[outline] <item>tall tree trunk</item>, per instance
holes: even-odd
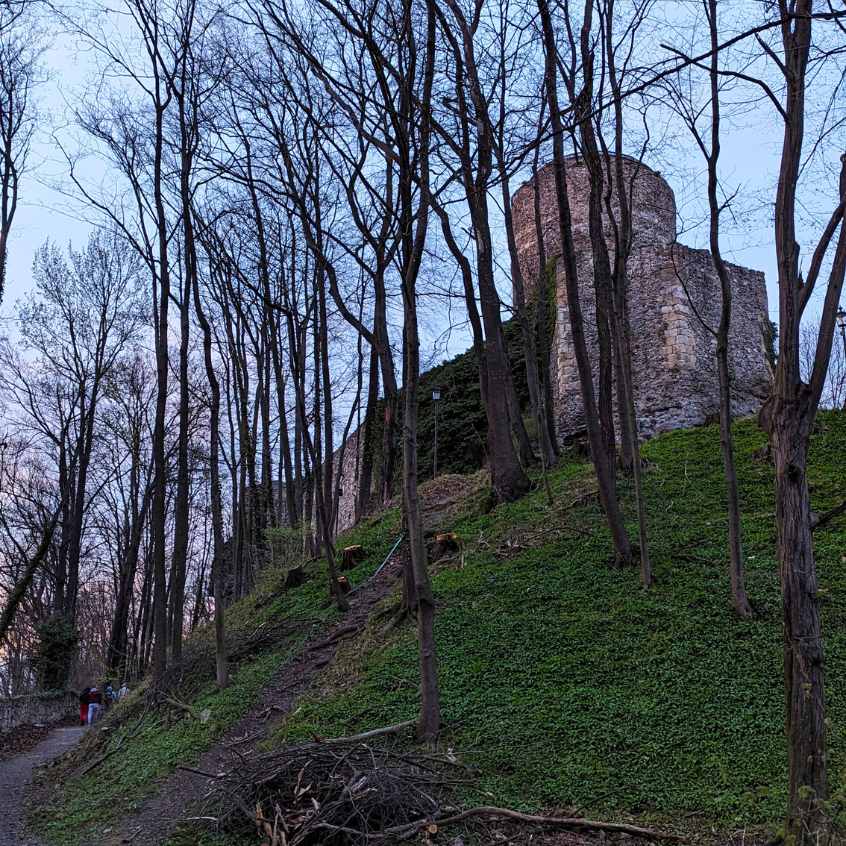
[[[427,110],[422,112],[419,143],[420,159],[418,167],[420,191],[413,239],[408,226],[403,251],[404,377],[403,454],[403,477],[404,499],[416,603],[421,686],[421,707],[417,733],[420,739],[433,744],[440,729],[440,702],[434,629],[435,604],[428,572],[427,554],[423,536],[422,515],[418,496],[417,435],[419,367],[419,344],[416,283],[427,232],[430,206],[429,159],[431,128]],[[436,18],[434,0],[427,0],[427,30],[425,67],[423,83],[423,103],[430,102],[434,78]],[[400,202],[408,222],[412,220],[412,163],[406,158],[401,169]],[[411,93],[402,88],[400,114],[405,117],[404,125],[410,127]],[[411,2],[406,5],[407,27],[411,26]]]
[[[651,586],[653,578],[648,536],[646,504],[643,490],[641,458],[633,372],[630,321],[628,302],[628,262],[632,245],[631,197],[626,185],[624,170],[623,135],[623,100],[617,68],[616,46],[614,36],[614,5],[610,4],[600,25],[605,27],[606,62],[609,81],[612,89],[614,106],[614,146],[613,169],[608,164],[608,149],[604,143],[608,184],[605,200],[608,217],[615,223],[615,245],[612,281],[613,301],[610,313],[617,362],[618,394],[618,408],[623,446],[621,452],[622,464],[632,475],[638,519],[641,579],[644,586]],[[616,193],[619,219],[615,220],[611,196]]]
[[[131,530],[125,558],[122,563],[118,593],[116,598],[107,653],[107,662],[111,671],[122,676],[126,673],[128,653],[127,649],[129,614],[131,601],[145,524],[150,501],[149,484],[144,493],[140,511],[135,503]]]
[[[600,500],[606,515],[618,563],[628,565],[632,559],[631,545],[620,508],[612,469],[609,463],[595,398],[591,362],[587,349],[580,299],[579,281],[575,258],[567,184],[562,122],[558,104],[555,36],[549,11],[547,0],[537,0],[543,32],[545,57],[545,81],[553,138],[554,176],[568,309],[573,348],[577,366],[592,458],[597,478]]]
[[[533,191],[533,212],[535,236],[538,247],[538,258],[536,295],[535,330],[538,343],[539,371],[541,382],[541,399],[545,407],[544,421],[547,427],[547,434],[556,458],[559,453],[554,414],[551,368],[552,346],[557,310],[557,289],[555,267],[548,267],[544,241],[540,191]],[[534,184],[538,184],[537,178],[541,143],[536,143],[532,169]],[[544,108],[543,104],[538,126],[538,134],[542,133]]]
[[[221,490],[219,460],[220,436],[220,389],[212,354],[212,331],[201,300],[198,280],[195,276],[193,288],[195,310],[203,335],[204,362],[210,391],[209,418],[209,459],[213,544],[212,581],[213,588],[216,671],[216,681],[219,688],[228,686],[228,659],[225,635],[223,557],[224,548],[222,495]]]
[[[511,200],[508,176],[503,162],[500,162],[500,176],[507,242],[509,249],[514,304],[522,338],[524,361],[531,414],[537,430],[539,452],[545,469],[554,465],[556,458],[547,418],[547,407],[543,397],[538,360],[538,345],[536,332],[541,328],[531,312],[527,300],[522,272],[520,267],[511,211]],[[538,287],[535,308],[541,310],[545,309],[546,305],[542,290]]]
[[[498,501],[514,501],[529,489],[529,480],[520,461],[526,464],[534,460],[516,396],[502,327],[500,298],[495,285],[492,235],[489,222],[488,192],[493,169],[493,141],[487,103],[477,71],[471,28],[455,0],[446,0],[462,34],[460,42],[452,36],[450,27],[443,21],[443,29],[452,46],[456,64],[456,94],[461,115],[461,177],[473,228],[477,279],[484,338],[484,379],[487,389],[486,395],[487,445],[493,493]],[[472,150],[467,104],[467,93],[477,118],[475,122],[475,156]]]
[[[359,430],[356,441],[356,445],[360,458],[360,470],[358,478],[358,486],[356,498],[356,520],[367,514],[371,507],[374,455],[373,432],[378,401],[379,373],[379,364],[378,353],[375,347],[371,345],[368,373],[368,380],[367,401],[363,425]]]
[[[776,513],[784,627],[784,673],[790,777],[785,839],[796,846],[813,846],[828,842],[831,825],[824,806],[828,797],[823,652],[816,570],[811,533],[811,514],[806,473],[809,440],[829,366],[835,319],[846,273],[846,156],[841,157],[839,202],[815,250],[805,278],[800,275],[796,216],[797,192],[803,161],[807,72],[812,45],[812,0],[799,0],[794,4],[780,3],[785,84],[784,133],[774,218],[779,280],[779,355],[773,394],[761,411],[760,422],[769,433],[776,470]],[[802,314],[812,294],[824,260],[838,229],[835,252],[830,265],[810,384],[802,382],[799,349],[799,337]]]
[[[157,383],[156,404],[152,445],[154,469],[154,485],[151,518],[151,527],[153,538],[153,688],[159,690],[163,682],[167,664],[166,544],[166,519],[168,470],[165,446],[167,401],[169,376],[168,329],[168,312],[170,292],[168,237],[162,188],[163,131],[164,109],[157,105],[155,119],[154,188],[158,230],[158,291],[154,291],[154,303],[158,309],[155,322],[155,338]],[[156,86],[161,84],[157,78]]]
[[[706,155],[708,171],[709,238],[712,261],[720,282],[721,306],[719,325],[716,332],[716,353],[720,401],[719,415],[721,448],[726,486],[731,591],[735,612],[742,618],[752,618],[753,612],[746,593],[741,531],[740,509],[732,430],[731,383],[729,360],[729,348],[732,311],[732,285],[721,251],[719,234],[721,207],[719,197],[718,166],[721,142],[720,132],[721,122],[719,79],[719,37],[717,19],[717,0],[707,0],[707,14],[712,54],[709,71],[711,110],[710,150]]]
[[[179,422],[178,427],[176,496],[174,506],[174,537],[171,568],[170,616],[171,655],[174,662],[181,660],[184,622],[185,587],[187,568],[190,492],[189,457],[188,442],[189,438],[190,404],[188,366],[190,335],[190,290],[192,269],[186,266],[185,280],[181,294],[180,311],[179,392]],[[189,239],[190,225],[184,222],[186,245]],[[187,183],[187,173],[181,180]]]
[[[776,470],[776,497],[779,569],[783,600],[785,704],[789,762],[789,804],[787,830],[797,844],[815,844],[823,841],[829,825],[823,805],[828,796],[826,764],[826,741],[823,654],[817,580],[811,533],[811,512],[806,473],[807,433],[791,414],[787,419],[777,420],[771,434]]]
[[[748,599],[745,582],[738,485],[733,443],[730,382],[728,362],[727,339],[721,338],[718,341],[718,373],[720,389],[720,407],[719,411],[721,451],[723,459],[727,499],[728,532],[730,561],[730,583],[734,608],[739,617],[747,619],[753,617],[753,611]]]

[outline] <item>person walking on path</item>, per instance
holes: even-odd
[[[80,711],[80,725],[86,725],[88,721],[89,698],[90,688],[87,687],[82,690],[79,697]]]
[[[92,725],[98,717],[103,705],[103,700],[102,693],[95,687],[89,691],[88,698],[89,700],[87,722],[88,726]]]

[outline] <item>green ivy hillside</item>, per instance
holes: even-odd
[[[657,587],[643,592],[636,573],[609,567],[609,541],[587,465],[572,460],[552,475],[553,505],[541,490],[483,516],[468,515],[454,524],[465,545],[463,559],[433,569],[438,611],[436,630],[446,745],[479,770],[478,790],[491,802],[527,809],[572,808],[607,819],[630,814],[682,824],[695,830],[776,829],[785,806],[786,750],[783,733],[779,591],[776,561],[772,466],[762,452],[765,438],[751,420],[736,425],[748,589],[759,616],[752,623],[735,619],[729,603],[722,473],[717,428],[707,427],[660,436],[646,446],[646,488]],[[347,653],[357,682],[304,704],[274,740],[354,732],[414,717],[417,706],[415,634],[410,626],[398,637]],[[841,683],[846,669],[846,519],[841,518],[816,535],[826,638],[832,786],[839,793],[846,783],[846,687]],[[823,510],[844,497],[843,456],[846,452],[846,414],[823,414],[813,441],[810,477],[814,507]],[[625,492],[628,514],[633,513],[630,491]]]

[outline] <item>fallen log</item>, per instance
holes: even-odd
[[[837,506],[819,515],[815,514],[812,515],[811,528],[812,531],[824,526],[832,520],[846,513],[846,499]]]
[[[398,733],[405,729],[416,725],[416,720],[412,719],[395,724],[370,730],[359,734],[349,736],[326,739],[320,741],[327,744],[337,744],[360,743],[375,738]]]
[[[563,817],[529,814],[510,809],[493,806],[478,806],[447,816],[436,817],[386,829],[379,834],[380,838],[400,837],[406,839],[432,826],[441,827],[458,823],[476,817],[484,817],[490,819],[504,819],[565,829],[575,831],[598,831],[625,834],[655,841],[684,843],[685,838],[677,834],[621,823],[597,821],[575,817]]]

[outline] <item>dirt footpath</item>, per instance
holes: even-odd
[[[0,846],[38,846],[38,840],[22,835],[24,794],[36,768],[58,757],[78,743],[85,729],[81,727],[61,727],[54,730],[31,751],[0,762]]]

